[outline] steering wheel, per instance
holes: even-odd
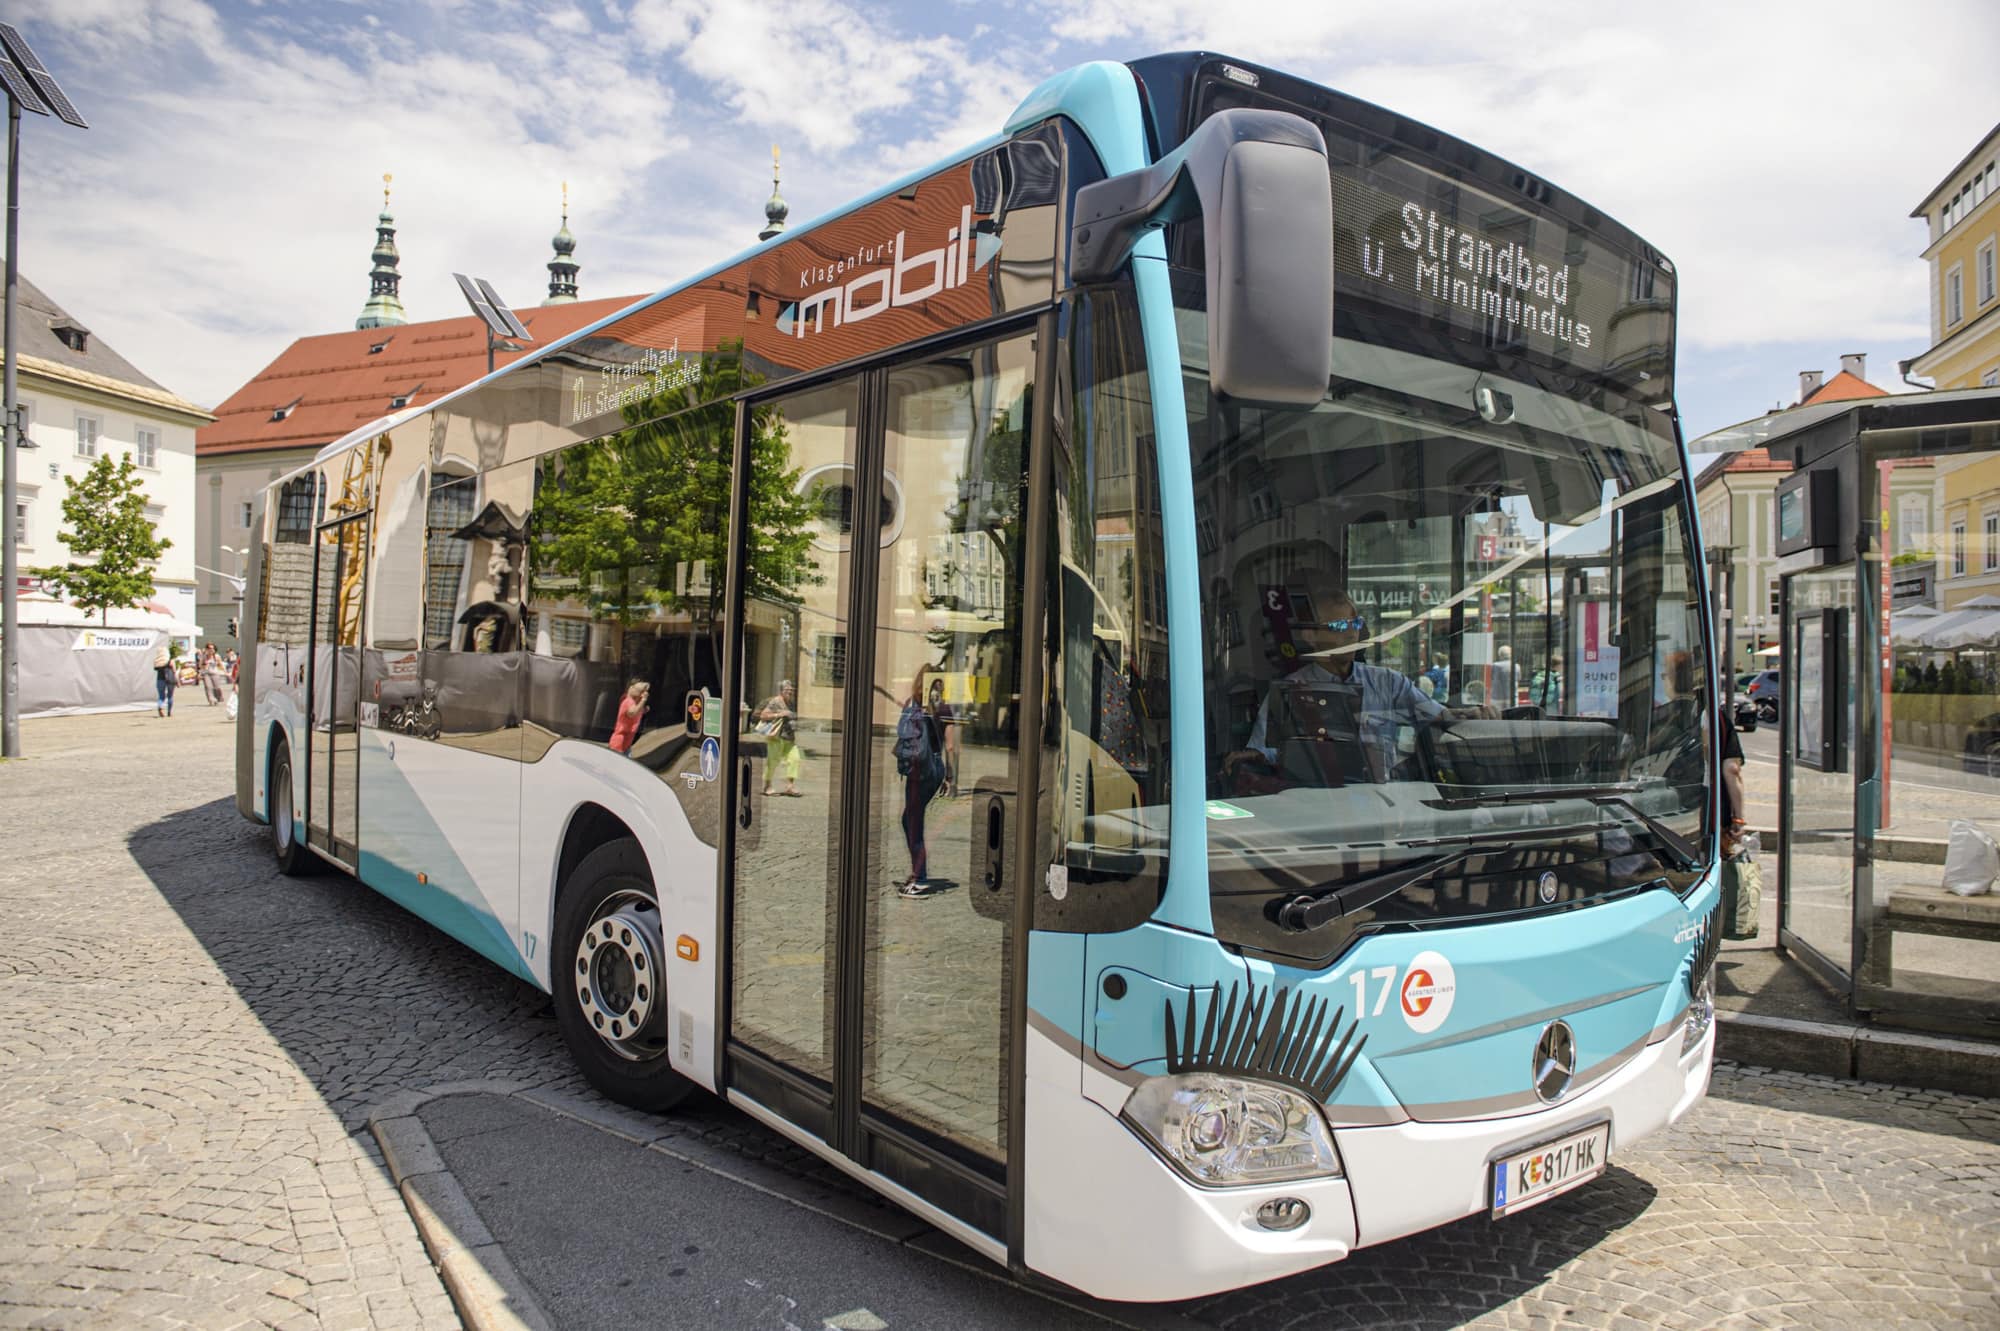
[[[1241,758],[1224,769],[1220,777],[1221,793],[1228,796],[1252,797],[1277,793],[1299,784],[1270,760],[1254,752],[1251,756]]]

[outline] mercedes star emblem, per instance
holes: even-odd
[[[1555,901],[1558,889],[1558,883],[1556,875],[1551,871],[1545,871],[1540,876],[1538,883],[1538,894],[1542,903],[1549,904]]]
[[[1536,1047],[1532,1069],[1533,1085],[1538,1096],[1544,1103],[1554,1103],[1567,1091],[1575,1074],[1576,1052],[1573,1032],[1565,1022],[1559,1020],[1552,1023],[1544,1030]]]

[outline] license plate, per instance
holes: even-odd
[[[1609,1126],[1606,1122],[1496,1161],[1491,1165],[1492,1199],[1491,1214],[1495,1219],[1538,1204],[1584,1183],[1605,1171],[1608,1156]]]

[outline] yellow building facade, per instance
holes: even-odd
[[[1923,200],[1910,216],[1926,220],[1929,241],[1923,255],[1930,268],[1932,346],[1911,363],[1910,373],[1932,379],[1938,389],[2000,386],[2000,126],[1996,126]]]

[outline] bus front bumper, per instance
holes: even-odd
[[[1680,1119],[1706,1092],[1714,1044],[1713,1027],[1683,1056],[1679,1032],[1643,1049],[1617,1071],[1556,1106],[1505,1118],[1334,1129],[1345,1175],[1254,1187],[1204,1188],[1191,1184],[1143,1143],[1131,1128],[1077,1091],[1075,1059],[1031,1028],[1028,1036],[1025,1258],[1029,1267],[1098,1298],[1154,1302],[1198,1297],[1307,1271],[1344,1258],[1354,1251],[1489,1210],[1491,1162],[1594,1123],[1610,1122],[1610,1162],[1639,1139]],[[1285,1198],[1306,1204],[1310,1217],[1294,1229],[1276,1233],[1259,1222],[1260,1207]]]

